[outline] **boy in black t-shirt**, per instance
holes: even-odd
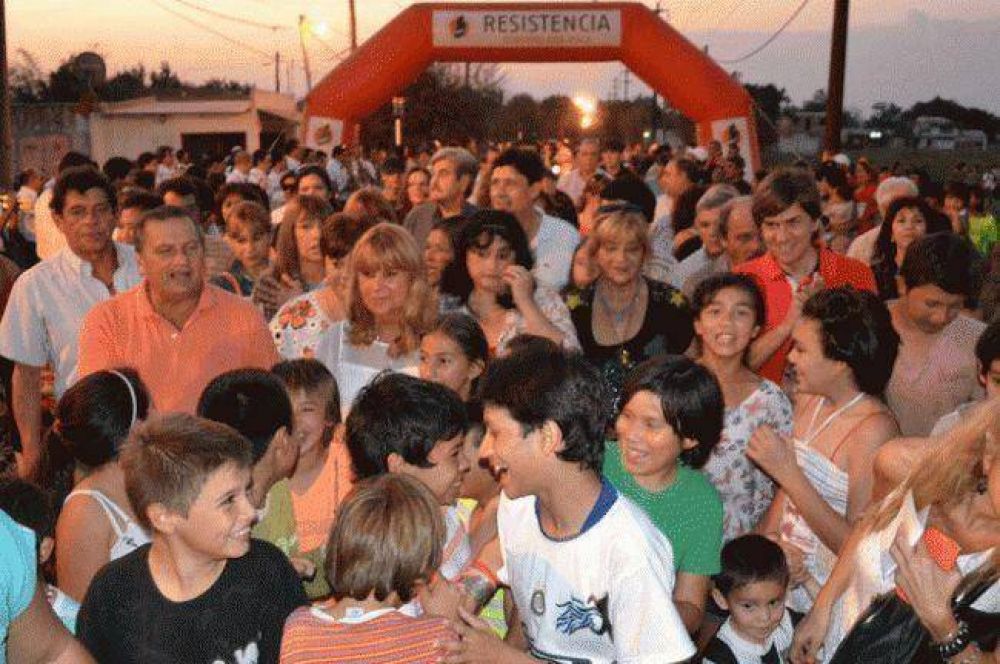
[[[96,576],[85,597],[78,619],[78,636],[99,662],[129,663],[250,664],[277,662],[284,619],[297,607],[307,602],[300,582],[284,555],[272,545],[249,538],[255,514],[249,496],[252,457],[249,442],[230,427],[188,415],[170,414],[137,426],[120,457],[125,476],[126,491],[138,520],[152,535],[152,543],[109,564]]]

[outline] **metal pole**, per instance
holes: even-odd
[[[299,15],[299,33],[301,49],[303,54],[304,68],[306,80],[306,95],[310,94],[312,87],[312,81],[310,65],[306,45],[306,32],[308,28],[307,18],[303,15]]]
[[[280,93],[281,89],[280,78],[280,52],[275,51],[275,56],[274,62],[275,84],[275,91]]]
[[[357,46],[357,32],[356,13],[355,0],[348,0],[349,6],[350,34],[350,42],[352,51],[356,50]]]
[[[12,136],[10,98],[10,89],[8,75],[8,67],[6,29],[5,0],[0,0],[0,77],[3,77],[0,81],[0,187],[11,187],[13,183],[12,158],[13,141]]]
[[[396,117],[394,122],[395,128],[395,143],[396,147],[401,147],[403,143],[403,136],[402,117]]]
[[[843,118],[843,106],[848,28],[849,0],[835,0],[828,87],[828,93],[826,115],[825,148],[832,152],[839,152],[841,148],[841,130]]]

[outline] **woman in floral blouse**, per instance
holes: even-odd
[[[725,542],[753,530],[771,503],[775,490],[771,479],[747,457],[746,451],[750,438],[759,426],[765,424],[784,435],[790,435],[792,427],[792,406],[787,396],[776,384],[753,373],[746,365],[747,348],[760,331],[764,315],[763,298],[754,281],[747,276],[729,273],[710,276],[700,283],[693,296],[694,327],[699,361],[714,373],[722,388],[726,407],[723,432],[703,470],[722,497],[724,511],[723,534]]]
[[[344,276],[348,255],[362,234],[374,225],[374,221],[368,218],[360,219],[341,213],[330,215],[323,223],[321,229],[320,248],[325,262],[326,272],[325,282],[321,288],[305,293],[287,302],[277,313],[271,321],[270,328],[280,356],[286,360],[313,357],[316,345],[329,326],[346,317]]]
[[[557,293],[535,281],[531,273],[533,259],[526,235],[517,219],[509,213],[489,209],[476,212],[460,232],[453,262],[446,268],[442,283],[442,292],[461,309],[471,314],[481,325],[488,341],[491,355],[502,355],[511,339],[520,334],[531,334],[547,338],[569,350],[579,350],[579,345],[566,306]]]

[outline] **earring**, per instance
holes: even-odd
[[[988,482],[987,477],[984,475],[979,477],[977,481],[976,487],[976,491],[979,495],[983,495],[987,493],[988,489]]]

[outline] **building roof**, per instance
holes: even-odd
[[[254,110],[263,112],[294,122],[300,120],[294,96],[253,89],[249,93],[221,91],[165,91],[139,98],[118,102],[101,103],[100,110],[102,114],[111,116],[207,114],[234,115],[246,113]]]

